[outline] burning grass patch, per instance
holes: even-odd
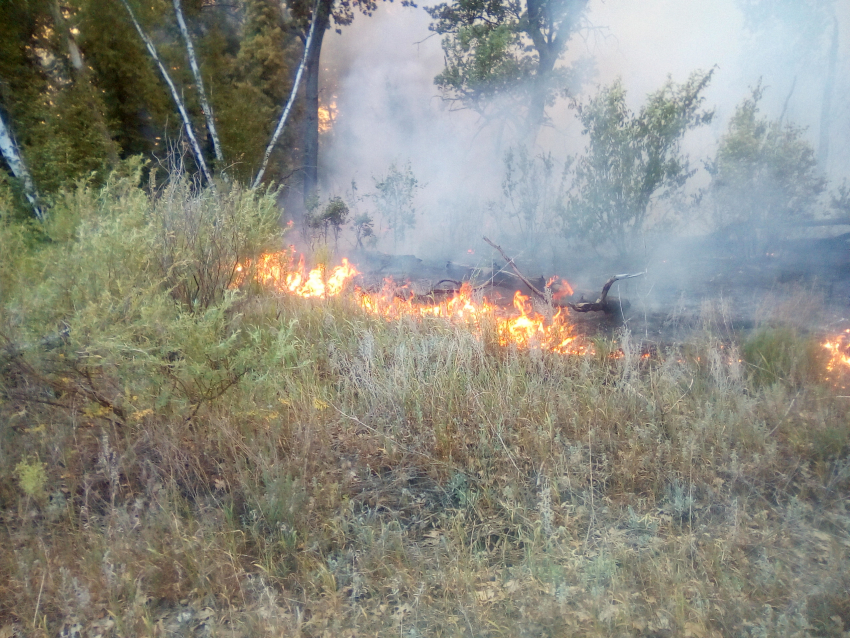
[[[393,322],[366,310],[355,297],[304,299],[257,284],[236,292],[222,279],[204,307],[191,301],[191,276],[177,289],[165,275],[184,276],[145,256],[160,236],[145,227],[147,200],[129,190],[134,207],[119,209],[107,193],[88,203],[114,215],[91,219],[76,235],[33,250],[3,307],[0,503],[0,573],[0,631],[30,636],[87,631],[93,635],[512,636],[566,635],[683,636],[840,635],[843,630],[850,531],[847,399],[819,374],[807,374],[774,333],[742,345],[704,333],[692,341],[646,354],[627,331],[596,342],[591,355],[570,355],[500,344],[498,329],[480,331],[436,317],[404,315]],[[766,381],[751,373],[748,346],[781,371]],[[274,237],[260,237],[245,245],[259,257]],[[219,252],[235,268],[235,252]]]

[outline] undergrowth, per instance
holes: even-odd
[[[797,333],[763,332],[740,344],[716,336],[709,327],[693,340],[645,357],[627,331],[596,343],[596,356],[565,356],[512,349],[436,319],[386,321],[363,312],[351,297],[311,301],[280,295],[235,275],[237,266],[283,244],[273,193],[196,191],[176,177],[153,195],[138,188],[132,172],[97,191],[81,186],[54,202],[49,225],[37,232],[0,219],[0,245],[16,249],[16,259],[0,262],[3,348],[0,363],[0,632],[10,635],[411,636],[839,636],[850,627],[847,399],[821,378],[817,353]]]

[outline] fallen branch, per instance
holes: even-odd
[[[577,312],[590,312],[594,311],[609,312],[613,312],[617,309],[613,307],[607,302],[607,297],[611,287],[616,281],[637,277],[646,274],[645,271],[633,274],[621,274],[613,276],[604,284],[599,298],[594,302],[583,302],[575,304],[570,302],[558,303],[553,302],[551,298],[534,286],[520,271],[511,258],[506,255],[502,248],[494,243],[486,237],[483,237],[484,241],[497,250],[512,268],[520,279],[528,286],[531,291],[543,301],[550,305],[568,308]]]
[[[607,296],[613,283],[617,281],[637,277],[646,274],[645,271],[640,273],[630,274],[622,274],[611,277],[603,286],[601,294],[596,302],[584,302],[576,304],[568,302],[559,305],[567,307],[577,312],[589,312],[593,311],[612,312],[617,310],[607,303]]]
[[[520,279],[529,287],[529,289],[543,301],[551,305],[551,299],[547,297],[547,295],[534,286],[520,271],[514,263],[513,260],[506,255],[502,248],[494,243],[486,237],[483,237],[484,241],[497,250],[512,268]]]

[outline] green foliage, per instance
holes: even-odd
[[[192,192],[185,179],[176,175],[154,199],[137,187],[138,171],[128,176],[113,175],[102,190],[82,184],[73,191],[65,191],[52,207],[46,232],[52,241],[38,247],[30,256],[29,277],[19,280],[4,298],[5,336],[25,353],[18,364],[24,370],[40,370],[40,380],[48,382],[59,404],[82,400],[90,403],[93,416],[131,422],[153,413],[177,413],[186,418],[227,391],[264,358],[255,348],[262,344],[238,326],[239,285],[250,280],[250,272],[237,272],[238,264],[251,265],[264,250],[279,249],[281,237],[275,191],[260,193],[234,187],[230,190]],[[44,334],[55,326],[65,326],[61,340]],[[51,342],[53,349],[46,350],[27,345]]]
[[[353,223],[356,240],[356,248],[364,249],[364,242],[373,247],[377,240],[374,230],[374,219],[366,213],[355,216]]]
[[[346,203],[339,197],[335,197],[330,199],[321,212],[315,211],[308,211],[306,221],[308,227],[319,234],[326,244],[328,232],[332,231],[336,245],[338,242],[339,234],[343,226],[347,221],[350,211]]]
[[[203,191],[195,196],[185,176],[171,179],[151,207],[150,222],[159,232],[155,252],[159,259],[161,271],[172,295],[187,308],[200,313],[222,302],[227,293],[243,276],[239,269],[240,265],[254,262],[262,252],[280,250],[280,212],[276,204],[277,191],[269,189],[261,192],[246,190],[237,184],[222,192]]]
[[[394,162],[389,168],[386,175],[379,178],[374,178],[376,192],[373,197],[378,213],[392,232],[395,245],[404,240],[406,231],[413,228],[416,222],[416,210],[414,204],[417,189],[421,187],[413,172],[409,162],[400,169]]]
[[[542,153],[536,156],[531,156],[525,147],[507,150],[504,158],[505,174],[502,184],[502,190],[507,206],[506,215],[518,232],[527,250],[533,250],[540,247],[548,235],[555,231],[555,224],[562,211],[563,193],[565,180],[572,163],[571,159],[567,161],[562,172],[556,172],[556,163],[550,153]]]
[[[577,26],[587,4],[586,0],[545,0],[541,2],[509,2],[501,0],[453,0],[426,9],[433,20],[431,30],[441,35],[445,59],[445,70],[434,79],[447,98],[483,114],[507,121],[519,111],[526,112],[525,121],[519,124],[519,130],[533,137],[544,121],[544,107],[553,103],[556,96],[576,80],[576,69],[556,66]]]
[[[785,383],[793,386],[816,381],[823,377],[827,359],[823,347],[812,338],[802,336],[792,329],[783,327],[775,328],[768,327],[760,329],[750,336],[743,345],[742,352],[744,360],[750,367],[754,381],[759,387],[776,383]]]
[[[625,89],[620,79],[604,89],[586,104],[577,106],[580,120],[589,139],[585,154],[576,161],[573,186],[564,213],[565,230],[569,236],[577,236],[597,246],[610,241],[621,255],[627,253],[631,240],[647,226],[654,202],[678,194],[692,173],[688,159],[681,151],[681,142],[686,132],[710,122],[713,112],[700,110],[704,100],[702,95],[714,71],[697,71],[683,84],[677,84],[670,80],[659,90],[649,95],[645,104],[636,114],[627,107]]]
[[[15,466],[14,471],[16,475],[21,489],[28,497],[37,500],[43,500],[46,496],[44,488],[47,482],[46,464],[36,459],[32,461],[28,459],[23,459]]]
[[[774,238],[777,226],[810,213],[826,184],[818,170],[814,149],[804,137],[805,129],[759,116],[759,102],[763,93],[761,86],[757,86],[750,97],[741,103],[730,121],[726,134],[721,138],[715,160],[708,168],[713,177],[709,190],[713,198],[715,223],[721,228],[742,227],[745,238],[756,241]]]

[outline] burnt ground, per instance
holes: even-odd
[[[537,267],[520,256],[516,261],[525,275],[541,289],[546,278],[556,274],[570,281],[575,293],[565,299],[574,303],[596,300],[605,281],[614,274],[647,271],[642,277],[616,282],[608,295],[622,313],[570,313],[579,331],[588,336],[610,335],[624,325],[647,343],[676,343],[707,326],[717,333],[730,337],[765,324],[788,324],[806,332],[833,334],[850,327],[850,233],[824,238],[803,238],[779,240],[755,253],[751,245],[719,240],[716,236],[681,238],[668,242],[650,257],[619,260],[577,250],[550,260],[550,267]],[[487,263],[464,263],[420,259],[411,255],[394,256],[375,252],[358,253],[351,258],[363,274],[362,284],[378,289],[389,276],[396,282],[407,282],[415,294],[424,294],[436,287],[454,287],[450,281],[438,285],[439,280],[470,281],[476,285],[488,284],[483,292],[500,303],[509,304],[515,290],[530,292],[496,253]]]

